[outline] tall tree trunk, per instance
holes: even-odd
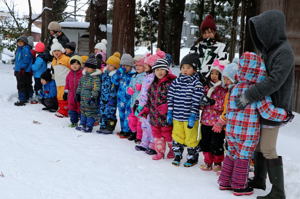
[[[52,20],[53,18],[52,11],[48,9],[44,9],[44,11],[42,15],[42,30],[41,41],[45,43],[45,46],[48,46],[48,42],[47,40],[49,32],[48,29],[48,25]],[[47,7],[48,8],[52,9],[53,7],[53,0],[43,0],[43,8]]]
[[[215,16],[215,5],[214,0],[211,0],[211,8],[210,13],[214,18]]]
[[[166,33],[165,32],[165,26],[166,4],[166,0],[160,0],[159,9],[159,19],[158,36],[158,40],[157,47],[164,51],[166,50],[165,37]]]
[[[167,50],[167,52],[171,54],[174,60],[174,62],[177,66],[179,64],[181,39],[182,27],[183,23],[183,19],[185,7],[185,0],[175,0],[177,1],[173,1],[170,15],[171,23],[171,27],[168,39]]]
[[[245,14],[246,6],[245,4],[246,0],[241,0],[241,20],[240,24],[241,22],[240,33],[240,43],[239,56],[242,56],[240,55],[244,52],[245,38]]]
[[[231,29],[231,37],[230,46],[229,59],[230,61],[234,58],[236,46],[237,28],[237,23],[238,11],[240,0],[234,0],[234,3],[233,8],[234,6],[233,13],[233,17]]]
[[[113,34],[112,43],[112,53],[116,51],[118,51],[121,53],[128,53],[132,55],[133,57],[134,53],[134,32],[135,10],[135,0],[115,0],[114,2],[113,13],[113,31],[112,36]]]
[[[101,41],[101,39],[106,39],[107,37],[107,0],[91,0],[90,7],[90,20],[89,35],[90,33],[89,42],[89,47],[90,53],[93,52],[95,44]]]

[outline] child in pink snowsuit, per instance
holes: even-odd
[[[138,103],[138,105],[135,111],[135,116],[138,116],[140,112],[144,107],[147,102],[148,98],[148,89],[152,83],[154,79],[155,76],[151,68],[155,63],[157,60],[165,57],[165,53],[163,51],[159,50],[153,55],[149,54],[145,57],[144,62],[144,67],[146,74],[146,75],[142,83],[141,91],[137,99]],[[154,149],[152,131],[150,123],[150,119],[148,115],[148,118],[140,117],[141,127],[143,132],[142,137],[141,143],[138,145],[136,145],[135,149],[139,151],[144,151],[148,154],[151,155],[156,154],[155,150]]]
[[[166,142],[169,148],[169,152],[167,155],[168,159],[174,158],[174,153],[172,147],[172,131],[173,127],[167,123],[167,118],[168,106],[167,102],[167,98],[168,90],[173,80],[177,77],[169,72],[169,62],[165,59],[159,59],[155,64],[152,69],[154,70],[155,76],[154,80],[148,90],[148,98],[147,103],[144,108],[140,113],[141,116],[148,115],[148,113],[150,117],[150,121],[152,132],[154,139],[155,151],[158,153],[151,158],[154,160],[159,160],[163,158],[166,150]]]

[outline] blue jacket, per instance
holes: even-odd
[[[44,85],[43,86],[42,90],[40,90],[39,95],[42,98],[56,98],[57,94],[56,85],[54,80],[51,80],[51,81]]]
[[[35,64],[32,64],[31,68],[33,72],[34,77],[36,78],[40,78],[42,74],[46,71],[47,67],[47,63],[44,59],[44,55],[43,54],[39,54],[36,59],[34,63]]]
[[[31,50],[29,45],[25,45],[21,47],[19,46],[18,46],[16,51],[15,64],[14,70],[18,72],[19,71],[22,69],[24,69],[26,73],[31,71],[31,66],[33,58],[30,50]]]

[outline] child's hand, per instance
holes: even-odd
[[[236,98],[235,99],[236,106],[240,109],[244,109],[248,104],[249,102],[245,95],[246,94],[242,94],[242,95]]]
[[[226,125],[226,123],[223,119],[219,118],[219,119],[214,125],[212,129],[214,132],[219,133],[222,131],[224,125]]]
[[[194,127],[196,120],[196,114],[192,113],[188,119],[188,128],[191,129]]]
[[[173,123],[173,111],[169,110],[167,113],[167,122],[169,126],[170,124],[170,127]]]
[[[133,88],[129,87],[127,88],[127,92],[129,95],[133,95],[134,93],[134,92]]]

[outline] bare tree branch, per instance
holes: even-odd
[[[11,15],[14,20],[16,24],[19,29],[21,28],[20,23],[19,25],[18,21],[15,16],[14,10],[14,3],[12,7],[13,7],[12,9],[8,4],[7,0],[2,0],[3,4],[4,3],[8,10],[10,15]]]

